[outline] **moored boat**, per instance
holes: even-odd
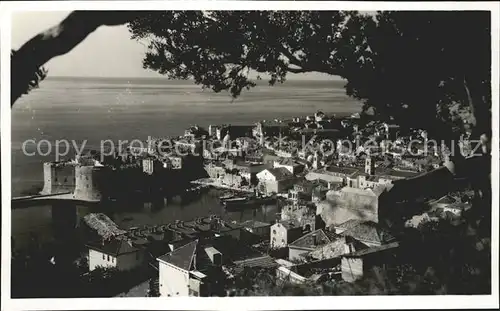
[[[223,203],[224,206],[229,209],[241,209],[262,206],[260,205],[272,204],[276,202],[276,197],[274,196],[264,196],[262,197],[242,197],[225,200]]]
[[[251,198],[243,197],[234,197],[222,201],[223,205],[228,206],[228,205],[239,204],[245,203],[249,201],[250,199]]]

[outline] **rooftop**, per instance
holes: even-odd
[[[282,158],[277,161],[280,165],[295,166],[301,165],[294,160],[295,159],[289,158]]]
[[[88,243],[87,246],[92,249],[100,252],[114,256],[118,256],[123,254],[132,253],[138,251],[139,249],[133,246],[132,243],[126,240],[118,239],[112,239],[114,240],[105,241],[101,243],[97,242],[93,243]]]
[[[392,242],[387,244],[374,247],[372,247],[360,250],[349,254],[345,254],[344,257],[361,257],[367,255],[372,254],[383,251],[396,248],[400,246],[398,242]]]
[[[356,219],[349,219],[347,221],[337,225],[333,225],[333,227],[339,229],[343,229],[347,230],[359,225],[359,224],[363,222],[362,220]]]
[[[325,170],[327,174],[329,172],[335,173],[339,173],[341,174],[350,175],[358,172],[362,169],[358,168],[350,167],[330,166]]]
[[[391,242],[395,240],[395,239],[390,233],[383,229],[377,224],[368,220],[367,222],[363,222],[358,224],[343,232],[342,231],[342,235],[351,237],[357,240],[363,241],[371,243],[383,244]]]
[[[181,269],[188,271],[191,269],[192,264],[195,254],[198,243],[198,239],[178,248],[171,252],[166,254],[159,257],[158,260],[162,262],[171,264]]]
[[[309,248],[313,249],[317,246],[323,245],[331,242],[335,240],[340,236],[332,232],[321,230],[323,229],[319,229],[305,235],[302,237],[289,244],[289,246],[294,247],[305,248]]]
[[[309,252],[309,256],[317,260],[321,260],[339,257],[340,256],[345,253],[345,247],[346,243],[345,238],[340,238],[319,248],[314,250],[310,253]]]
[[[102,213],[91,213],[83,217],[84,222],[91,228],[97,231],[98,234],[105,239],[109,239],[126,233],[126,231],[119,228],[118,227],[115,222],[111,220],[108,216]]]
[[[266,169],[278,180],[280,180],[288,178],[294,175],[287,169],[283,167],[277,167],[279,168],[274,168]]]
[[[408,178],[417,176],[420,173],[413,171],[403,170],[399,170],[387,168],[381,168],[377,167],[375,170],[375,175],[382,176],[391,176],[404,178]]]
[[[277,224],[281,224],[284,227],[288,229],[295,228],[300,228],[300,226],[296,221],[290,220],[282,220],[277,223]]]
[[[237,273],[242,272],[245,267],[256,268],[256,267],[261,268],[274,268],[278,266],[278,264],[273,258],[268,255],[263,255],[265,256],[255,257],[251,258],[234,262],[236,266],[235,268],[235,272]]]
[[[279,121],[273,120],[263,120],[259,122],[261,122],[263,126],[268,127],[274,127],[272,126],[279,127],[288,127],[288,122],[287,122],[284,120],[277,120]]]
[[[438,201],[432,202],[435,204],[450,204],[457,203],[458,200],[455,198],[449,195],[446,195],[437,200]]]

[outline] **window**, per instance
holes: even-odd
[[[274,234],[276,234],[276,230],[274,228],[273,233]]]
[[[102,256],[103,258],[101,259],[105,260],[106,258],[105,259],[105,254],[102,254]]]
[[[111,256],[107,255],[107,261],[110,261],[110,257]]]

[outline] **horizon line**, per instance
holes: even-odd
[[[48,75],[45,79],[58,78],[65,78],[88,79],[162,79],[174,81],[188,81],[195,82],[194,79],[171,79],[165,76],[150,77],[128,76],[77,76],[55,75]],[[306,79],[294,78],[285,80],[284,83],[291,81],[323,81],[338,82],[342,81],[342,82],[346,81],[345,79],[338,77],[340,78],[328,79]],[[248,79],[251,81],[265,81],[268,79],[262,78],[261,80],[255,79]]]

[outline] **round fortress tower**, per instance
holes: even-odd
[[[52,192],[52,175],[53,163],[49,162],[47,162],[43,164],[44,182],[44,184],[41,194],[51,194]]]
[[[75,185],[75,190],[73,195],[74,199],[91,202],[97,202],[103,200],[103,187],[105,184],[106,174],[107,168],[102,166],[92,166],[78,165],[75,169],[76,180]]]
[[[44,170],[44,185],[41,194],[54,194],[66,192],[73,192],[75,188],[75,165],[70,162],[47,162],[43,164]]]

